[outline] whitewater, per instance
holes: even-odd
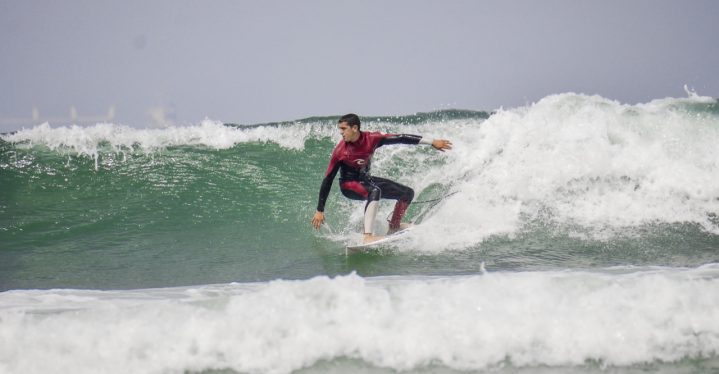
[[[344,246],[359,240],[364,204],[342,198],[335,181],[326,209],[327,225],[317,232],[309,226],[329,154],[339,138],[335,116],[256,125],[236,125],[210,120],[191,126],[148,129],[105,123],[89,127],[41,125],[0,136],[0,373],[153,373],[216,372],[260,373],[519,372],[716,372],[719,368],[719,108],[718,100],[689,92],[685,98],[663,98],[640,104],[624,104],[602,97],[570,93],[551,95],[526,106],[483,112],[453,110],[402,116],[362,117],[362,129],[451,139],[455,149],[444,154],[423,146],[388,146],[378,149],[373,159],[373,173],[415,188],[416,200],[407,215],[418,227],[395,245],[377,252],[346,256]],[[383,234],[392,204],[383,203],[375,226]]]
[[[319,277],[304,281],[275,281],[259,284],[228,284],[186,288],[125,291],[10,291],[3,295],[3,319],[1,360],[7,372],[146,373],[230,368],[239,372],[285,373],[339,357],[361,360],[371,365],[405,371],[431,364],[457,370],[544,365],[560,367],[585,364],[590,359],[605,365],[628,365],[656,360],[668,361],[714,356],[719,345],[719,319],[715,318],[719,297],[719,267],[712,265],[693,269],[616,269],[600,272],[499,273],[448,278],[442,277],[362,278],[354,274],[335,278]]]

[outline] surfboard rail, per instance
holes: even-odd
[[[346,246],[346,254],[356,253],[363,252],[373,249],[381,247],[382,245],[390,243],[395,241],[402,237],[405,234],[412,230],[415,226],[413,225],[389,235],[388,235],[381,239],[368,243],[363,243],[355,245],[350,245]]]

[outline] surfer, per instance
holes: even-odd
[[[338,122],[338,128],[343,138],[336,146],[333,151],[323,180],[320,189],[317,210],[312,220],[313,228],[318,229],[325,222],[324,209],[325,203],[330,191],[332,183],[338,171],[340,172],[340,188],[343,195],[349,199],[366,201],[364,220],[364,244],[383,238],[373,234],[373,226],[380,198],[397,200],[389,224],[388,235],[403,228],[401,221],[414,196],[414,189],[384,178],[370,176],[370,162],[375,149],[383,145],[398,144],[427,144],[442,152],[452,148],[452,144],[449,140],[440,139],[428,140],[419,135],[401,134],[386,134],[379,132],[360,131],[361,124],[358,115],[350,113],[341,117]]]

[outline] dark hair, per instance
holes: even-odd
[[[350,113],[341,117],[338,122],[339,123],[345,122],[346,123],[351,127],[352,126],[357,126],[359,130],[361,125],[359,117],[356,114]]]

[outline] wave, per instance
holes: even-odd
[[[491,237],[516,235],[539,228],[582,240],[604,240],[652,226],[667,224],[692,225],[712,235],[719,235],[719,130],[719,107],[717,100],[692,93],[686,98],[668,98],[637,105],[622,104],[602,97],[569,93],[548,96],[531,105],[492,112],[447,111],[406,116],[364,118],[363,128],[396,133],[415,133],[434,138],[451,138],[455,150],[441,154],[424,147],[397,146],[380,148],[373,159],[373,172],[413,187],[420,201],[450,195],[431,209],[418,205],[409,212],[426,228],[413,233],[413,250],[438,251],[476,246]],[[110,124],[53,128],[46,124],[2,137],[13,145],[5,145],[2,164],[5,168],[22,167],[37,160],[18,161],[18,153],[31,152],[44,147],[55,153],[89,155],[94,159],[95,169],[116,167],[119,153],[162,153],[163,149],[182,147],[248,152],[242,145],[257,145],[252,154],[266,152],[261,161],[249,174],[265,167],[276,168],[271,154],[278,149],[261,145],[274,144],[291,153],[281,160],[303,158],[303,178],[295,184],[309,186],[298,194],[314,197],[333,142],[337,140],[336,117],[318,117],[290,122],[249,126],[234,126],[208,120],[194,126],[159,129],[138,129]],[[362,208],[334,194],[327,207],[338,211],[344,224],[337,232],[350,233],[360,226]],[[266,189],[265,183],[282,176],[270,173],[265,177],[242,181],[255,191]],[[190,160],[199,169],[214,169],[202,160]],[[384,204],[379,217],[389,213],[390,204]],[[141,156],[129,162],[149,162]],[[378,222],[378,232],[382,232],[385,222]],[[300,217],[304,210],[289,212]],[[244,165],[227,165],[240,169]]]
[[[715,317],[719,304],[719,265],[711,264],[696,268],[613,268],[590,271],[495,273],[449,277],[393,277],[363,278],[354,274],[334,278],[320,277],[302,281],[209,285],[200,287],[114,291],[53,290],[41,291],[12,291],[0,293],[0,372],[142,373],[196,371],[225,368],[248,373],[287,373],[323,362],[346,358],[359,360],[373,366],[405,371],[435,365],[463,371],[501,367],[582,366],[595,362],[608,367],[715,357],[719,351],[719,320]]]
[[[719,186],[715,183],[719,178],[719,115],[716,100],[708,98],[664,99],[641,105],[624,105],[596,96],[564,94],[550,96],[530,106],[497,112],[476,128],[469,125],[441,129],[454,139],[455,150],[447,155],[446,165],[414,177],[413,183],[423,180],[447,181],[455,192],[426,223],[434,228],[432,233],[419,238],[415,244],[436,247],[438,240],[457,247],[479,242],[491,235],[510,235],[520,232],[533,222],[562,227],[573,236],[594,238],[611,237],[619,230],[658,223],[688,223],[698,225],[708,232],[719,235]]]

